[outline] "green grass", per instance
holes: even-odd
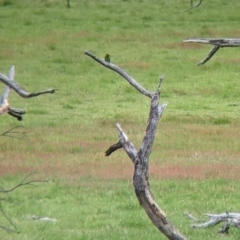
[[[85,55],[83,51],[88,50],[103,58],[106,53],[111,54],[111,61],[125,70],[142,85],[153,92],[157,88],[160,75],[166,74],[161,90],[161,101],[168,105],[159,124],[150,161],[151,186],[156,200],[176,227],[190,239],[223,239],[216,232],[218,228],[202,230],[191,229],[189,220],[182,214],[186,211],[190,212],[200,218],[204,218],[204,213],[218,213],[227,211],[239,212],[239,135],[240,90],[239,77],[240,48],[223,48],[205,65],[197,68],[196,64],[206,57],[212,46],[196,44],[183,43],[184,39],[199,37],[239,37],[239,1],[206,1],[199,7],[187,13],[183,12],[189,5],[189,1],[150,1],[143,0],[133,1],[121,0],[111,1],[103,0],[83,1],[71,0],[71,9],[66,8],[66,1],[49,0],[31,1],[0,0],[0,72],[7,74],[11,65],[15,65],[16,73],[15,79],[30,92],[52,88],[58,88],[57,93],[26,100],[19,97],[12,91],[10,97],[12,107],[24,108],[27,112],[22,123],[22,131],[27,131],[27,137],[21,140],[0,137],[0,186],[6,188],[14,186],[25,176],[34,170],[38,171],[37,179],[49,179],[49,183],[41,183],[34,187],[29,186],[23,187],[8,195],[12,202],[2,202],[5,211],[20,230],[19,234],[7,233],[0,229],[0,239],[128,239],[165,239],[151,223],[138,203],[133,190],[132,183],[133,166],[123,151],[118,151],[109,158],[104,157],[104,151],[117,140],[117,131],[114,125],[119,122],[137,149],[140,145],[145,129],[149,111],[149,99],[139,94],[123,79],[115,73],[101,66]],[[0,121],[1,133],[20,123],[5,114]],[[29,215],[46,216],[58,219],[54,224],[28,220]],[[231,229],[228,239],[238,239],[238,230]],[[7,225],[6,219],[0,216],[0,225]]]
[[[8,215],[18,227],[21,232],[18,234],[1,234],[1,239],[107,239],[133,239],[137,238],[142,239],[165,239],[160,236],[158,231],[151,223],[139,205],[136,198],[133,193],[131,182],[126,180],[119,181],[117,180],[106,181],[93,178],[82,178],[82,179],[64,182],[66,181],[51,180],[47,185],[39,183],[37,187],[32,187],[28,186],[18,190],[11,194],[12,203],[3,203],[3,207],[8,210]],[[190,212],[201,219],[208,220],[203,214],[202,210],[207,213],[214,211],[219,212],[223,212],[223,210],[236,211],[239,206],[239,194],[237,190],[240,184],[234,181],[216,179],[214,180],[192,181],[186,180],[177,182],[174,180],[165,180],[160,183],[156,180],[152,180],[152,189],[155,193],[155,196],[168,214],[169,219],[187,236],[189,236],[193,239],[220,239],[216,232],[217,229],[197,230],[193,230],[188,226],[192,223],[183,213]],[[31,215],[46,216],[57,219],[55,223],[29,220]],[[238,239],[238,230],[231,229],[229,239]],[[6,178],[5,185],[9,185],[10,179]],[[175,196],[178,191],[178,197]],[[211,189],[215,191],[209,191]]]

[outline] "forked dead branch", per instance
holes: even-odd
[[[42,91],[41,91],[34,93],[30,93],[24,90],[17,82],[12,79],[11,79],[5,75],[1,73],[0,74],[0,81],[2,82],[7,86],[12,89],[19,95],[24,98],[28,98],[35,97],[39,95],[46,94],[51,94],[55,93],[56,90],[59,90],[57,89],[49,89]],[[14,66],[12,66],[10,70],[11,72],[12,70],[14,75]]]
[[[15,66],[11,66],[8,76],[3,75],[5,74],[0,73],[0,81],[4,83],[6,85],[4,90],[2,94],[0,96],[0,115],[4,115],[6,113],[20,121],[22,120],[22,115],[26,114],[25,110],[17,108],[10,107],[9,100],[9,96],[11,88],[12,89],[16,92],[22,97],[24,98],[28,98],[35,97],[42,94],[53,93],[58,89],[49,89],[47,90],[34,93],[29,93],[24,90],[18,83],[14,81],[15,70]]]
[[[206,58],[201,61],[197,64],[198,66],[204,64],[211,59],[216,52],[221,48],[228,47],[240,47],[240,38],[194,38],[196,39],[192,39],[184,40],[185,43],[190,43],[188,42],[195,43],[210,44],[214,46],[212,50],[209,53]]]
[[[149,182],[148,161],[150,155],[154,140],[158,122],[161,117],[166,106],[166,104],[159,105],[160,95],[160,88],[163,77],[160,78],[159,84],[155,92],[151,92],[143,87],[133,78],[123,70],[116,65],[99,58],[90,52],[86,51],[85,54],[104,66],[116,72],[124,78],[138,91],[151,99],[150,112],[145,135],[143,138],[141,146],[138,152],[133,144],[129,141],[127,136],[122,129],[119,123],[116,124],[119,132],[119,139],[118,143],[113,145],[106,151],[106,155],[109,155],[119,148],[123,147],[125,151],[134,164],[134,169],[133,184],[135,189],[135,193],[141,206],[143,207],[148,216],[152,222],[158,229],[162,233],[170,240],[186,240],[186,238],[171,224],[166,215],[156,202],[150,190]]]

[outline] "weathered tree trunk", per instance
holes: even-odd
[[[197,64],[198,66],[201,65],[205,64],[208,60],[210,60],[215,53],[220,49],[218,48],[229,47],[240,47],[240,38],[195,38],[197,39],[192,39],[184,40],[185,43],[193,42],[194,43],[210,44],[214,46],[212,50],[209,52],[208,56]]]
[[[141,150],[137,151],[132,143],[128,139],[127,135],[123,131],[119,124],[116,125],[119,131],[119,142],[113,145],[106,151],[106,155],[108,156],[116,150],[123,147],[125,151],[134,164],[134,169],[133,184],[135,189],[135,193],[141,206],[143,207],[151,221],[168,239],[173,240],[187,240],[168,220],[166,215],[157,204],[150,190],[148,179],[149,178],[148,167],[148,161],[151,151],[154,140],[158,122],[161,117],[164,110],[166,106],[166,104],[159,105],[160,93],[159,88],[164,77],[160,78],[160,82],[157,88],[156,92],[152,93],[144,88],[140,85],[130,76],[125,72],[117,66],[111,63],[98,58],[88,51],[84,53],[89,56],[104,66],[118,73],[124,78],[138,91],[147,97],[151,98],[151,104],[149,118],[145,136],[143,138],[142,144],[140,149]]]

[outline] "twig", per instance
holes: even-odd
[[[199,222],[200,220],[195,217],[191,214],[189,213],[185,213],[185,215],[189,217],[192,221]]]
[[[29,174],[24,178],[23,179],[21,182],[12,188],[7,190],[0,190],[0,193],[7,193],[11,192],[20,187],[26,185],[33,185],[32,183],[47,182],[49,181],[41,180],[33,180],[26,182],[24,182],[25,180],[34,174],[36,174],[35,170],[34,172],[33,172]]]
[[[26,177],[25,176],[21,182],[12,188],[7,190],[5,190],[2,188],[1,187],[0,193],[2,194],[6,194],[13,191],[18,188],[25,185],[32,185],[32,183],[46,182],[48,181],[40,180],[33,180],[26,182],[25,182],[27,178],[28,178],[37,172],[35,172],[35,171],[29,174]],[[4,217],[10,224],[13,228],[13,229],[0,225],[0,228],[6,231],[11,232],[19,233],[19,230],[18,232],[17,228],[11,220],[5,213],[3,210],[1,203],[1,201],[6,201],[6,198],[0,198],[0,212]]]
[[[190,0],[190,5],[191,7],[183,11],[185,12],[190,11],[190,10],[199,6],[200,6],[203,0],[200,0],[199,3],[198,3],[195,5],[193,5],[193,0]]]
[[[3,210],[2,206],[1,205],[1,201],[0,203],[0,211],[4,217],[10,224],[14,229],[11,229],[7,227],[0,225],[0,228],[8,232],[20,233],[18,232],[20,231],[18,231],[16,226],[15,225],[11,220],[5,213]]]
[[[160,78],[158,88],[157,86],[157,91],[159,91],[162,83],[164,79],[164,75],[165,77],[164,73]]]
[[[28,132],[16,132],[11,130],[13,130],[17,128],[23,127],[20,125],[18,126],[16,126],[12,128],[1,134],[3,136],[13,138],[19,139],[23,139],[26,135]],[[22,134],[22,137],[18,137],[9,135],[7,134]]]

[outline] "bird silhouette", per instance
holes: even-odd
[[[10,91],[10,87],[8,86],[6,86],[1,96],[0,97],[0,115],[7,113],[11,116],[17,118],[20,122],[22,119],[22,115],[25,114],[25,111],[21,109],[13,108],[11,108],[9,103],[8,100]],[[11,81],[13,81],[14,75],[14,69],[15,68],[11,67],[9,72],[9,76],[8,76]]]
[[[26,91],[16,82],[12,79],[1,73],[0,74],[0,81],[2,82],[10,88],[12,89],[18,94],[22,97],[25,98],[29,98],[37,96],[43,94],[52,93],[50,94],[55,93],[56,90],[59,90],[57,89],[47,89],[47,90],[34,93],[30,93]],[[14,67],[15,66],[12,66],[9,73],[14,75],[15,70]]]
[[[110,62],[110,55],[108,54],[106,54],[104,59],[105,59],[106,62]]]

